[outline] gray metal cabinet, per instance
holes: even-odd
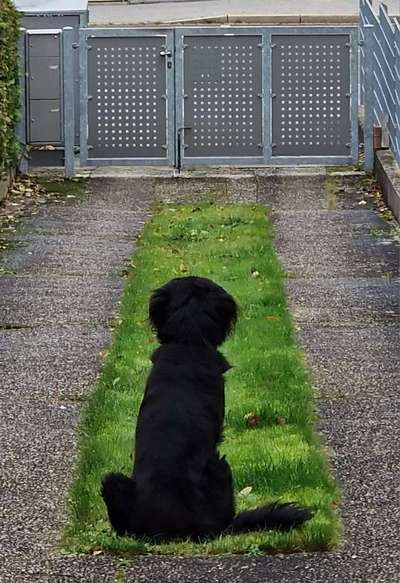
[[[35,144],[58,144],[62,142],[62,81],[60,68],[61,62],[61,31],[30,31],[28,35],[28,97],[28,115],[29,143]]]

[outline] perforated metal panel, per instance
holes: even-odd
[[[272,35],[272,126],[273,156],[349,156],[351,137],[350,108],[350,51],[348,35]]]
[[[263,151],[262,136],[262,35],[253,36],[206,36],[184,37],[184,122],[185,128],[184,139],[184,157],[260,157]]]
[[[165,50],[165,37],[101,37],[88,39],[89,46],[88,55],[88,130],[89,158],[165,158],[167,145],[166,72],[165,56],[161,55]]]

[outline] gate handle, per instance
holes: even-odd
[[[161,51],[160,54],[159,52],[160,56],[168,56],[168,57],[172,56],[172,52],[168,50],[166,51]]]

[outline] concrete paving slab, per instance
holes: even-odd
[[[136,168],[136,173],[129,174],[125,174],[125,169],[114,169],[114,173],[109,177],[101,175],[99,177],[93,176],[90,182],[90,191],[87,196],[86,201],[86,207],[103,208],[107,210],[123,211],[136,213],[136,220],[139,228],[143,226],[143,222],[148,216],[148,209],[154,200],[154,191],[156,179],[148,175],[148,172],[143,173],[143,168],[141,175]],[[109,171],[113,169],[110,166]]]
[[[343,402],[339,402],[336,407],[331,405],[330,411],[333,416],[319,424],[319,429],[326,442],[335,445],[330,450],[329,460],[345,498],[344,505],[350,510],[352,505],[364,504],[366,508],[387,505],[392,508],[397,506],[400,498],[400,435],[396,429],[399,425],[400,419],[400,414],[388,414],[383,410],[381,416],[375,419],[363,416],[362,407],[367,405],[364,400],[359,399],[357,403],[358,407],[352,406],[352,414],[349,413],[334,425],[331,420],[336,417],[336,412],[343,408]],[[386,476],[382,481],[382,474]],[[356,450],[358,455],[353,455]]]
[[[80,405],[76,403],[61,404],[53,403],[49,404],[32,399],[28,402],[20,400],[13,395],[6,395],[2,392],[0,402],[2,422],[0,428],[0,449],[2,453],[0,461],[0,502],[2,510],[2,528],[0,534],[0,561],[4,564],[0,567],[1,581],[16,581],[21,566],[25,570],[28,564],[34,565],[39,557],[45,556],[59,545],[62,526],[65,519],[65,491],[75,458],[76,446],[76,433],[79,416]]]
[[[189,581],[193,583],[258,583],[262,582],[287,583],[311,582],[316,583],[358,583],[396,581],[400,561],[398,557],[397,549],[388,549],[386,553],[382,554],[379,561],[371,561],[370,557],[360,553],[353,547],[340,552],[332,553],[315,553],[256,558],[244,557],[202,558],[198,557],[188,558],[141,558],[133,561],[133,566],[128,570],[127,583],[178,583]],[[352,515],[356,517],[355,528],[359,529],[360,540],[365,540],[366,536],[365,530],[360,529],[360,523],[366,524],[365,509],[361,508]],[[378,545],[377,552],[382,551],[378,537],[374,536]],[[378,522],[374,516],[375,520],[368,531],[372,531]],[[390,534],[396,536],[392,530]]]
[[[293,316],[301,327],[302,322],[338,327],[353,325],[356,320],[358,326],[364,326],[376,322],[400,323],[400,278],[352,278],[339,278],[299,279],[287,280],[286,287],[290,295],[291,301],[290,305]]]
[[[7,270],[19,275],[40,274],[62,274],[70,276],[90,276],[101,275],[106,272],[118,277],[122,268],[127,267],[127,261],[133,250],[133,242],[125,240],[106,240],[96,237],[54,235],[50,236],[31,234],[27,235],[19,235],[18,240],[23,242],[25,246],[16,248],[13,253],[7,256],[3,264]]]
[[[277,233],[276,244],[279,256],[291,277],[309,278],[318,276],[329,277],[396,277],[399,273],[399,245],[391,239],[387,244],[378,243],[371,231],[378,229],[388,229],[387,224],[376,214],[358,210],[326,211],[308,210],[310,211],[275,211],[273,217]],[[297,245],[292,245],[295,238]]]
[[[258,176],[258,189],[259,193],[258,200],[273,209],[277,209],[281,211],[334,210],[355,209],[360,210],[359,202],[363,197],[362,195],[354,197],[354,193],[360,190],[360,179],[364,178],[364,173],[353,172],[349,171],[346,176],[336,177],[337,185],[328,193],[326,187],[326,174],[302,175],[286,175],[282,173],[268,177]]]
[[[17,563],[14,567],[11,562],[8,570],[3,572],[6,578],[11,573],[13,579],[4,579],[5,582],[12,581],[12,583],[103,583],[115,583],[119,581],[116,578],[117,566],[118,562],[110,557],[53,557],[43,560],[39,557],[27,557],[23,565]]]
[[[137,219],[137,212],[115,207],[111,204],[98,207],[88,203],[84,205],[68,208],[64,207],[46,208],[37,216],[28,218],[13,237],[18,241],[18,235],[23,235],[27,233],[33,233],[47,235],[56,232],[61,235],[68,235],[96,237],[106,240],[119,239],[125,239],[132,241],[135,232],[138,228]],[[144,225],[140,224],[139,229]]]
[[[33,398],[61,404],[84,397],[95,382],[102,363],[101,352],[111,341],[111,330],[95,323],[85,325],[53,326],[33,327],[9,330],[0,330],[1,396],[25,400]]]
[[[299,332],[299,337],[313,374],[314,383],[317,388],[317,394],[329,398],[354,398],[367,397],[372,399],[384,397],[398,398],[400,382],[400,371],[398,365],[399,346],[400,342],[398,325],[383,324],[363,327],[357,325],[349,327],[319,327],[315,325],[306,326],[303,324]]]
[[[0,327],[41,326],[49,327],[55,324],[90,323],[95,322],[104,325],[110,325],[117,314],[115,308],[123,287],[123,281],[121,277],[105,277],[101,275],[94,277],[66,277],[62,276],[44,278],[42,270],[38,275],[37,270],[35,275],[23,277],[12,277],[8,275],[0,278]]]

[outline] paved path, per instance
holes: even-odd
[[[65,500],[76,453],[76,433],[82,398],[93,384],[100,365],[99,352],[110,340],[109,330],[122,288],[120,273],[133,248],[132,239],[141,229],[154,193],[193,191],[190,182],[151,178],[95,178],[91,184],[92,193],[82,200],[43,209],[35,216],[25,220],[18,238],[26,245],[7,252],[7,266],[15,273],[0,277],[0,415],[1,485],[0,582],[73,582],[222,583],[297,582],[332,583],[400,582],[399,528],[400,474],[400,416],[398,355],[400,347],[399,328],[398,248],[388,234],[388,226],[369,208],[358,206],[359,188],[348,179],[339,192],[334,210],[328,210],[324,175],[317,174],[298,176],[270,176],[257,178],[258,193],[248,197],[273,206],[279,255],[288,273],[288,296],[300,330],[299,334],[313,372],[321,430],[328,442],[332,466],[343,486],[344,500],[342,511],[346,529],[344,548],[334,553],[282,556],[253,559],[248,557],[200,558],[133,558],[128,567],[109,557],[63,557],[56,551],[65,517]]]
[[[99,25],[115,24],[126,25],[140,23],[157,23],[195,19],[214,18],[228,15],[233,16],[256,16],[283,17],[282,22],[299,22],[302,17],[306,22],[310,16],[319,18],[322,23],[328,16],[330,21],[340,21],[340,17],[351,17],[356,23],[358,16],[358,0],[309,0],[305,2],[301,0],[282,0],[275,2],[264,0],[212,0],[206,0],[183,2],[173,2],[166,0],[159,2],[149,2],[129,4],[123,3],[89,4],[90,24]],[[390,14],[400,15],[400,0],[386,0]]]

